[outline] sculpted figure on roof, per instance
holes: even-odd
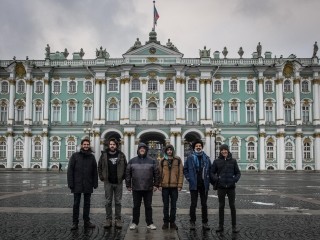
[[[200,58],[203,58],[210,57],[210,49],[208,50],[207,51],[206,47],[205,45],[203,50],[199,50],[200,56]]]

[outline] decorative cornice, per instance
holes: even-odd
[[[161,84],[163,84],[165,81],[166,80],[160,79],[159,82]]]
[[[41,135],[43,137],[48,137],[48,132],[42,132]]]
[[[294,134],[295,138],[301,137],[300,138],[304,137],[303,136],[303,133],[296,133]]]
[[[140,74],[136,73],[132,74],[132,77],[135,78],[139,78],[140,76]]]
[[[318,132],[319,133],[314,133],[313,136],[315,138],[320,138],[320,133]]]
[[[6,132],[5,136],[8,137],[14,137],[15,133],[14,135],[14,132]]]
[[[142,84],[146,84],[147,83],[147,79],[143,79],[141,80]]]
[[[25,137],[32,137],[32,133],[27,131],[24,131],[22,135]]]
[[[152,78],[153,78],[157,76],[156,72],[151,72],[147,75]]]
[[[276,134],[277,139],[278,138],[285,137],[285,133],[281,132],[280,132]]]
[[[265,138],[266,137],[266,133],[259,133],[259,137],[261,138]]]

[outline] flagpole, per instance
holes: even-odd
[[[155,9],[155,1],[153,1],[153,7],[154,5],[153,10],[153,31],[155,31],[155,11],[154,13]]]

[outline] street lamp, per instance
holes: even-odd
[[[91,134],[93,131],[93,129],[89,127],[90,128],[84,128],[84,133],[88,133],[89,137],[89,141],[91,145],[91,138],[90,140]]]
[[[213,135],[215,139],[214,140],[215,152],[214,154],[216,160],[217,157],[217,135],[220,134],[221,130],[220,128],[213,128],[212,132],[212,136]]]

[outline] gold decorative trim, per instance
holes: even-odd
[[[8,137],[14,137],[15,133],[14,135],[14,132],[6,132],[5,136]]]
[[[263,84],[264,83],[264,79],[263,78],[259,78],[261,79],[258,79],[258,84]]]
[[[320,84],[320,79],[313,79],[312,83],[313,81],[313,84]]]
[[[152,62],[157,62],[158,60],[158,58],[156,57],[147,57],[147,59],[148,61],[154,63]]]
[[[166,77],[167,80],[171,80],[172,79],[174,75],[172,74],[167,74]]]
[[[253,80],[254,76],[250,74],[250,76],[249,74],[247,78],[251,80],[252,78]]]
[[[314,135],[314,138],[320,138],[320,133],[314,133],[313,137]]]
[[[233,75],[232,74],[231,79],[235,80],[239,80],[238,79],[237,75]]]
[[[283,83],[283,79],[279,78],[280,79],[276,79],[275,82],[277,84],[282,84]]]
[[[159,82],[161,84],[163,84],[165,81],[166,80],[160,79]]]
[[[135,78],[139,78],[140,76],[140,74],[136,73],[132,74],[132,77]]]
[[[152,78],[153,78],[157,76],[156,72],[151,72],[147,75]]]
[[[302,138],[303,137],[303,133],[296,133],[294,134],[295,138],[300,137]]]
[[[48,132],[42,132],[41,136],[44,137],[48,137]]]
[[[206,79],[200,79],[199,83],[200,81],[200,84],[205,84],[206,83]]]
[[[69,79],[71,80],[75,80],[75,77],[74,76],[70,76]]]
[[[16,63],[15,70],[16,75],[18,78],[22,78],[26,76],[26,70],[24,66],[21,62],[17,62],[19,63]]]
[[[221,79],[221,75],[220,74],[216,74],[218,75],[215,75],[215,79]]]
[[[294,84],[299,84],[301,80],[300,78],[297,78],[293,80]]]
[[[35,82],[31,79],[27,79],[26,82],[26,84],[32,85],[33,82]]]
[[[279,133],[277,133],[276,136],[277,138],[284,137],[285,137],[285,133],[281,132]]]
[[[143,79],[141,80],[142,84],[146,84],[147,83],[147,79]]]

